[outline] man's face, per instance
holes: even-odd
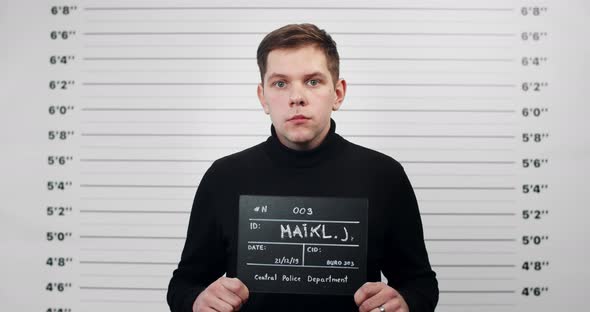
[[[322,50],[313,46],[306,46],[295,49],[280,49],[271,51],[267,58],[267,69],[264,75],[263,83],[258,86],[258,97],[266,114],[269,114],[279,139],[283,145],[296,150],[308,150],[319,146],[329,131],[331,112],[339,108],[345,96],[346,84],[345,80],[338,80],[335,85],[328,68],[326,58]]]

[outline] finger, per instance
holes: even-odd
[[[245,303],[249,297],[249,291],[248,289],[243,282],[236,278],[222,278],[221,283],[225,288],[229,290],[236,295],[241,299],[242,303]]]
[[[398,293],[392,287],[384,286],[378,293],[371,297],[366,299],[359,307],[359,311],[366,312],[371,311],[377,308],[398,297]]]
[[[216,311],[221,312],[233,312],[234,308],[228,303],[224,301],[217,297],[209,297],[206,303],[206,305]]]
[[[357,306],[360,306],[364,301],[373,296],[377,293],[384,287],[387,285],[381,282],[367,282],[357,290],[357,291],[354,295],[354,299]]]
[[[232,306],[235,311],[240,310],[243,303],[242,299],[237,295],[229,290],[223,287],[222,286],[223,289],[217,295],[218,298]]]
[[[378,312],[382,311],[378,308],[382,306],[385,311],[386,312],[400,312],[401,304],[401,302],[399,298],[395,298],[395,299],[389,301],[384,304],[379,306],[372,310],[370,311],[373,312]]]
[[[211,287],[212,286],[210,286],[198,295],[192,306],[192,312],[215,312],[215,310],[214,309],[210,307],[210,304],[211,298],[215,298],[215,296]]]

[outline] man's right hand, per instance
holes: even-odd
[[[239,279],[235,278],[220,277],[220,278],[211,284],[203,291],[199,295],[193,304],[192,308],[193,312],[207,312],[211,311],[228,312],[239,311],[244,303],[246,302],[249,296],[249,290]]]

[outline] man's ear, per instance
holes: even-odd
[[[339,79],[335,86],[335,100],[332,109],[333,111],[337,111],[340,107],[342,104],[345,97],[347,86],[346,81],[343,79]]]
[[[262,85],[262,83],[259,83],[257,89],[257,95],[260,103],[263,108],[264,111],[267,115],[270,114],[269,106],[268,105],[264,97],[264,89]]]

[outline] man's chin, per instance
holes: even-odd
[[[292,140],[289,142],[293,145],[296,145],[298,150],[308,150],[316,148],[319,144],[319,143],[311,138],[307,139]]]
[[[290,142],[300,145],[304,145],[312,141],[313,137],[311,134],[306,131],[305,132],[293,133],[290,134],[286,136]]]

